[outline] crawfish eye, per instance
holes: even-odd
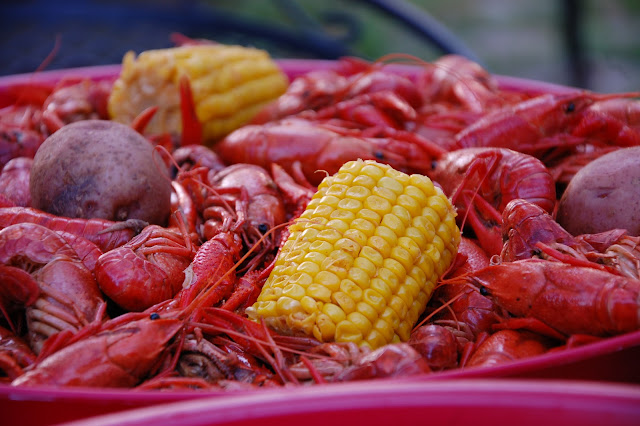
[[[269,229],[269,228],[268,224],[264,223],[262,223],[258,225],[258,228],[259,232],[264,233],[268,231]]]
[[[160,319],[160,315],[159,314],[154,312],[155,313],[150,314],[149,318],[152,320],[155,320]]]
[[[383,153],[379,151],[375,151],[377,152],[374,152],[374,156],[378,159],[380,160],[384,160],[384,158],[385,158]]]
[[[572,102],[569,102],[565,108],[565,112],[567,113],[571,113],[574,112],[576,108],[574,103]]]
[[[484,296],[489,296],[490,294],[489,290],[486,287],[482,286],[481,286],[479,290],[481,295]]]

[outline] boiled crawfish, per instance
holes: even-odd
[[[470,274],[449,280],[448,284],[471,284],[492,299],[501,307],[516,317],[537,320],[564,335],[583,334],[595,336],[610,336],[634,331],[640,328],[639,302],[640,298],[640,281],[586,266],[576,266],[559,262],[532,258],[493,265]]]
[[[345,130],[329,126],[325,126],[298,118],[261,125],[247,125],[233,132],[214,147],[216,151],[227,163],[245,163],[256,164],[268,169],[274,163],[280,165],[290,174],[294,174],[293,165],[297,162],[301,163],[305,178],[313,185],[319,184],[326,174],[332,175],[347,161],[357,159],[371,159],[389,164],[402,171],[415,172],[427,170],[433,158],[442,154],[444,150],[416,135],[392,133],[390,137],[362,137]]]
[[[133,219],[121,222],[117,222],[101,219],[93,219],[71,218],[53,215],[34,208],[12,207],[0,208],[0,228],[21,223],[34,223],[48,228],[52,230],[68,232],[87,239],[97,245],[102,251],[106,252],[127,242],[148,224],[144,221]]]
[[[133,387],[160,365],[167,343],[183,328],[183,322],[177,319],[163,319],[143,318],[114,325],[113,327],[103,326],[101,331],[78,340],[48,356],[33,368],[11,382],[12,386],[30,386],[42,384],[61,386],[128,387]]]
[[[129,311],[141,311],[175,296],[181,289],[185,276],[183,271],[189,266],[196,252],[196,246],[186,233],[186,229],[166,228],[155,225],[149,225],[138,235],[122,246],[109,251],[98,258],[95,270],[96,279],[103,293],[121,307]]]
[[[67,329],[76,330],[93,321],[102,318],[104,314],[104,302],[91,271],[83,264],[76,251],[61,236],[45,227],[29,223],[20,223],[0,230],[0,264],[19,267],[30,273],[38,286],[39,293],[35,302],[26,308],[29,344],[36,353],[40,352],[44,341],[56,333]]]
[[[12,202],[13,206],[31,207],[31,196],[29,188],[30,172],[33,161],[31,157],[16,157],[7,162],[0,173],[0,195],[2,195]]]
[[[541,161],[529,155],[503,148],[468,148],[449,152],[437,161],[435,169],[429,174],[433,180],[441,184],[445,193],[450,195],[452,201],[459,210],[458,218],[460,222],[467,221],[475,233],[483,249],[490,255],[499,254],[502,249],[502,237],[501,232],[502,212],[507,204],[514,199],[525,199],[541,207],[548,212],[553,211],[556,203],[556,195],[554,181],[548,170]]]
[[[505,329],[497,331],[488,337],[479,344],[464,367],[489,367],[545,353],[558,344],[548,337],[525,330],[517,330]]]

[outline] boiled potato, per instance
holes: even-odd
[[[117,221],[139,219],[153,224],[166,225],[170,212],[171,184],[167,167],[149,141],[128,126],[116,122],[104,120],[85,120],[66,125],[45,140],[35,155],[30,178],[30,189],[33,207],[56,215],[74,218],[99,218]]]
[[[626,229],[630,235],[640,235],[640,147],[632,147],[619,149],[596,159],[585,166],[573,177],[566,189],[559,203],[556,219],[567,231],[574,235],[597,233],[615,228]]]

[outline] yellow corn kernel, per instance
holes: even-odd
[[[358,251],[365,245],[368,237],[363,232],[353,227],[355,226],[352,221],[352,227],[344,233],[346,239],[350,240],[353,244],[355,248],[357,245]],[[351,253],[351,250],[348,251]],[[356,256],[356,254],[353,255]]]
[[[367,334],[372,330],[373,326],[370,320],[364,315],[357,311],[347,315],[347,319],[356,327],[361,334]]]
[[[416,199],[406,194],[402,194],[398,196],[397,201],[397,206],[402,207],[408,211],[410,216],[413,217],[418,216],[422,210],[422,206],[416,201]]]
[[[251,319],[265,321],[269,326],[291,334],[305,333],[323,341],[353,342],[373,348],[389,343],[408,340],[411,328],[424,310],[439,277],[450,265],[456,255],[461,233],[455,224],[455,210],[446,197],[426,176],[405,174],[373,161],[356,160],[346,163],[335,175],[324,179],[306,211],[290,228],[290,239],[303,239],[307,244],[285,242],[279,254],[274,269],[264,285],[257,302],[245,311]],[[276,309],[265,303],[278,304]],[[283,281],[282,274],[290,274]],[[285,301],[273,299],[277,296]]]
[[[328,316],[334,324],[336,324],[346,319],[346,315],[344,311],[338,306],[334,304],[330,303],[325,303],[322,308],[322,312]]]
[[[304,296],[306,295],[304,287],[300,286],[301,285],[289,283],[283,288],[282,295],[293,299],[299,300]]]
[[[179,135],[182,129],[179,88],[180,79],[185,76],[189,79],[197,117],[202,124],[204,142],[210,144],[246,123],[266,105],[285,92],[288,86],[288,79],[266,51],[248,47],[219,44],[203,44],[145,51],[136,56],[134,52],[127,52],[123,59],[121,72],[113,87],[108,103],[110,118],[129,125],[144,109],[155,106],[159,108],[146,130],[150,134],[168,133]]]
[[[321,313],[317,315],[314,327],[313,328],[313,334],[316,339],[322,341],[332,340],[335,335],[336,326],[328,315]]]
[[[363,294],[363,301],[356,304],[357,312],[361,314],[365,317],[372,323],[376,321],[379,315],[379,313],[371,304],[364,301],[364,291]]]
[[[390,343],[381,332],[376,329],[372,329],[366,338],[366,343],[369,347],[373,348],[377,348],[383,346],[388,343]]]
[[[344,313],[347,314],[354,312],[356,308],[355,300],[348,294],[342,291],[339,291],[332,294],[332,301],[341,308]]]
[[[331,299],[331,290],[321,284],[313,283],[307,289],[307,295],[311,297],[316,300],[324,302],[329,302]]]
[[[348,320],[344,320],[336,325],[335,336],[335,340],[342,342],[350,342],[358,344],[363,340],[363,335],[359,328],[352,322]]]
[[[393,191],[396,195],[396,196],[402,194],[404,190],[404,186],[400,179],[402,175],[400,174],[395,174],[394,177],[385,176],[380,178],[378,181],[378,186],[385,189]]]
[[[299,309],[301,306],[299,301],[286,296],[281,296],[276,302],[276,308],[278,312],[281,316],[285,316],[299,311]]]
[[[355,283],[351,280],[347,279],[343,279],[340,285],[340,290],[346,294],[351,298],[352,298],[355,303],[359,302],[362,298],[362,288]]]
[[[301,306],[303,309],[307,314],[311,314],[317,312],[319,308],[319,304],[314,298],[305,295],[301,298],[300,303],[301,301]],[[266,317],[270,317],[271,316],[265,314],[264,316]]]
[[[386,243],[384,246],[389,246],[389,250],[397,244],[397,234],[388,226],[382,224],[377,227],[374,234]],[[380,239],[374,239],[372,242],[372,246],[378,250]],[[386,253],[387,248],[383,249],[383,253]],[[386,218],[390,215],[385,215]],[[382,256],[387,257],[386,254]]]

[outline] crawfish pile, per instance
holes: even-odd
[[[65,80],[58,83],[9,87],[7,93],[12,103],[0,109],[0,367],[2,380],[15,386],[43,384],[151,389],[235,389],[329,382],[417,374],[498,363],[561,349],[640,329],[638,239],[621,229],[594,235],[572,236],[553,220],[559,196],[579,168],[599,155],[625,146],[640,145],[640,123],[630,111],[640,111],[640,103],[626,96],[600,95],[582,91],[549,94],[501,89],[494,77],[473,62],[448,55],[431,64],[413,67],[411,73],[391,72],[387,67],[349,58],[337,62],[335,69],[316,70],[292,80],[287,92],[247,124],[220,140],[198,144],[184,143],[174,135],[148,135],[150,141],[168,150],[167,163],[173,166],[173,216],[166,226],[53,216],[30,207],[29,172],[31,161],[43,139],[67,123],[80,120],[109,118],[105,107],[112,81]],[[454,267],[443,277],[409,342],[388,345],[372,351],[347,344],[321,343],[310,338],[280,335],[244,317],[243,310],[255,301],[286,235],[286,224],[303,210],[321,179],[356,158],[378,160],[405,172],[426,174],[439,184],[457,207],[463,238]]]

